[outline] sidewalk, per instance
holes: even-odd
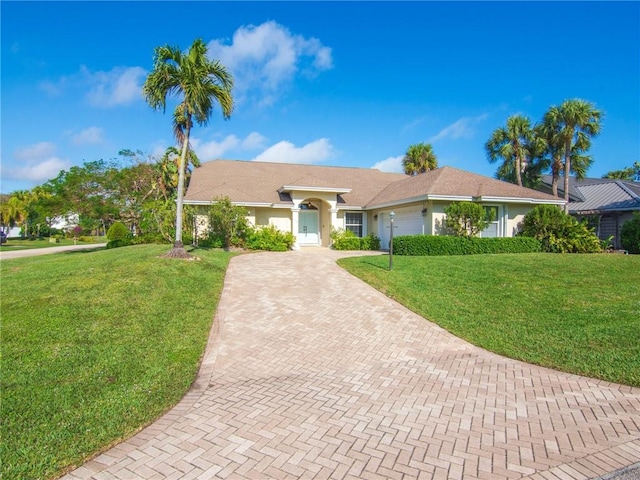
[[[334,261],[342,254],[323,248],[296,252],[243,255],[232,259],[203,364],[193,388],[176,407],[147,428],[67,475],[65,479],[204,479],[215,478],[262,479],[471,479],[588,480],[627,467],[640,460],[640,389],[567,374],[507,359],[470,345],[406,309],[339,268]]]
[[[98,243],[92,244],[73,245],[41,248],[17,250],[13,251],[5,250],[0,251],[0,260],[26,257],[43,255],[57,253],[80,250],[101,248],[106,246],[106,243]]]

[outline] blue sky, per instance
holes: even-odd
[[[87,161],[115,158],[124,147],[157,155],[173,144],[170,109],[164,114],[152,110],[141,97],[141,86],[152,65],[154,47],[167,44],[185,49],[199,36],[209,45],[210,52],[234,73],[236,108],[227,122],[217,109],[208,126],[194,128],[192,142],[202,161],[218,158],[381,168],[400,172],[400,161],[409,144],[431,142],[440,163],[493,177],[497,166],[488,163],[483,146],[493,130],[503,125],[509,115],[521,113],[538,122],[549,107],[571,97],[589,100],[605,112],[602,132],[589,151],[596,160],[588,176],[599,177],[610,170],[630,166],[640,158],[640,2],[135,2],[1,2],[1,191],[5,193],[38,185],[56,176],[59,171]]]

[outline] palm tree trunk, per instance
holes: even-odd
[[[515,164],[516,174],[517,184],[522,187],[522,162],[520,156],[516,156],[516,160]]]
[[[552,194],[557,197],[559,196],[558,193],[558,186],[560,170],[560,166],[561,166],[558,160],[554,158],[553,160],[552,169]]]
[[[566,214],[570,213],[569,212],[569,180],[571,168],[570,160],[571,154],[571,138],[566,140],[565,148],[565,152],[564,175],[564,198],[566,202],[564,208]]]
[[[174,246],[168,253],[163,256],[173,258],[189,259],[193,258],[185,249],[182,240],[183,210],[184,182],[186,158],[189,142],[191,122],[189,117],[187,120],[180,159],[177,195],[176,230]]]

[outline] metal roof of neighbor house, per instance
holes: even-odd
[[[509,199],[520,199],[526,202],[543,203],[547,202],[562,203],[562,200],[545,193],[450,167],[442,167],[420,175],[410,177],[399,173],[388,173],[373,169],[227,160],[216,160],[204,163],[193,171],[185,199],[186,203],[207,203],[221,196],[228,196],[233,202],[257,205],[292,205],[291,198],[287,192],[281,190],[283,186],[314,187],[319,189],[351,189],[339,196],[341,206],[369,208],[384,204],[397,203],[406,200],[431,196],[456,197],[495,197]]]
[[[570,196],[569,211],[576,214],[597,213],[619,211],[640,210],[640,182],[632,182],[623,180],[588,178],[580,180],[570,177],[569,182],[569,190]],[[558,187],[558,195],[564,196],[563,178],[561,178]],[[543,182],[547,185],[551,185],[551,176],[543,176]]]

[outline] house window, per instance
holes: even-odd
[[[484,206],[485,215],[485,219],[490,223],[485,230],[481,232],[480,237],[497,237],[501,236],[500,232],[499,207],[497,206]]]
[[[345,229],[350,231],[354,233],[357,237],[362,237],[363,229],[363,219],[362,212],[345,212]]]

